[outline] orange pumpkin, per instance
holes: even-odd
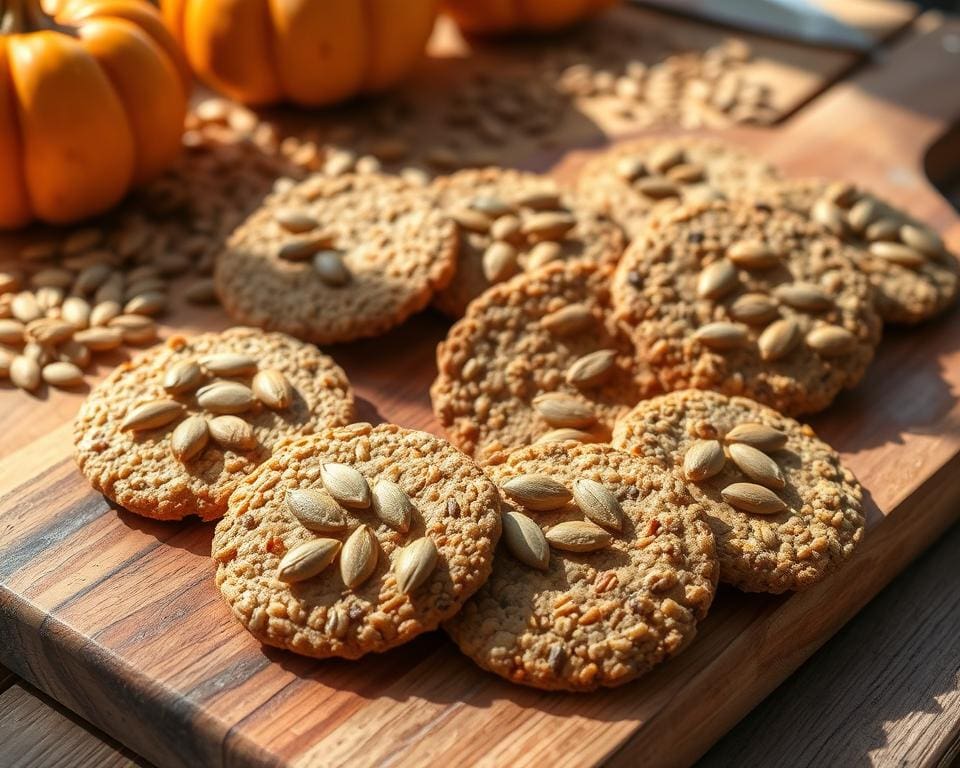
[[[189,74],[158,12],[142,0],[69,0],[50,3],[48,14],[37,0],[0,0],[0,228],[16,228],[38,219],[52,223],[69,223],[103,212],[117,203],[131,186],[146,181],[163,170],[179,153],[188,96]]]
[[[162,0],[161,5],[167,24],[179,40],[194,71],[208,85],[241,102],[259,105],[289,100],[307,106],[328,105],[358,94],[386,89],[401,80],[420,59],[436,18],[438,0],[212,0]]]
[[[620,0],[444,0],[444,7],[455,19],[459,27],[467,33],[488,34],[497,34],[513,32],[548,32],[572,25],[616,4]]]

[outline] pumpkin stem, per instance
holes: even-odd
[[[47,29],[63,30],[42,7],[40,0],[0,0],[0,34],[22,34]]]

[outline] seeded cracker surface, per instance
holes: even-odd
[[[785,448],[769,453],[782,471],[787,487],[776,492],[788,505],[787,511],[769,516],[740,512],[722,499],[720,490],[730,484],[749,480],[729,458],[720,473],[704,481],[687,483],[694,497],[703,506],[717,541],[721,580],[744,590],[775,593],[808,588],[838,568],[851,554],[864,532],[862,489],[851,472],[843,466],[837,453],[817,437],[811,428],[748,399],[695,390],[678,391],[642,402],[615,426],[613,445],[636,455],[655,460],[660,466],[681,470],[686,451],[696,440],[723,438],[730,429],[743,423],[761,423],[787,434]]]
[[[553,241],[562,246],[558,260],[568,261],[581,258],[600,263],[616,263],[623,251],[625,240],[622,230],[606,218],[579,205],[570,194],[560,194],[553,180],[536,174],[501,168],[487,168],[478,170],[467,170],[435,180],[433,188],[443,209],[449,213],[491,200],[510,205],[512,210],[500,215],[515,216],[522,222],[544,210],[569,212],[576,218],[576,225],[563,237]],[[482,262],[484,253],[496,239],[488,232],[476,232],[458,226],[460,243],[456,272],[450,284],[436,295],[433,302],[441,311],[453,317],[462,317],[468,303],[490,287],[491,283],[485,275]],[[506,239],[517,251],[517,271],[531,270],[539,266],[529,260],[535,246],[534,240],[519,233]],[[559,196],[559,205],[533,207],[513,204],[517,200],[540,193]],[[491,215],[491,221],[501,217]]]
[[[632,243],[618,266],[612,290],[615,309],[622,320],[631,327],[635,343],[666,391],[691,387],[747,396],[791,415],[825,409],[840,390],[859,382],[880,340],[881,324],[872,302],[873,291],[866,277],[854,266],[852,249],[796,213],[736,202],[687,205],[651,221],[645,235]],[[830,295],[830,306],[820,311],[798,310],[779,300],[773,320],[793,318],[798,327],[797,342],[787,354],[776,360],[762,360],[756,343],[766,325],[747,324],[744,344],[728,349],[711,348],[694,336],[698,329],[715,321],[738,322],[731,314],[731,305],[745,293],[772,295],[779,285],[812,284]],[[718,300],[698,297],[697,288],[702,268],[727,257],[730,247],[743,242],[760,242],[778,256],[777,266],[765,269],[738,269],[736,287]],[[827,355],[808,347],[807,333],[836,325],[853,334],[850,349],[842,354]]]
[[[283,448],[242,483],[231,498],[228,513],[217,526],[212,547],[217,566],[216,582],[236,618],[262,642],[314,657],[340,656],[350,658],[400,645],[452,616],[489,575],[500,528],[498,491],[473,462],[443,440],[426,433],[388,425],[355,424],[348,427],[328,430]],[[285,492],[293,488],[323,488],[319,470],[325,462],[345,463],[360,471],[372,489],[381,478],[396,482],[409,496],[416,510],[409,531],[404,534],[380,522],[372,510],[346,510],[349,530],[342,534],[315,534],[303,527],[285,506]],[[374,529],[380,549],[378,564],[370,577],[356,589],[345,588],[336,562],[311,579],[288,585],[274,577],[282,555],[292,548],[318,536],[344,538],[360,523]],[[439,551],[438,563],[429,578],[408,596],[398,591],[392,568],[399,548],[425,535],[433,539]]]
[[[369,174],[335,177],[314,176],[285,192],[275,194],[236,230],[216,261],[215,278],[218,295],[229,314],[241,322],[281,331],[321,344],[379,335],[425,307],[436,290],[446,285],[454,273],[457,242],[455,227],[434,206],[431,196],[424,189],[394,177]],[[295,262],[278,256],[281,247],[292,242],[327,234],[331,236],[330,248],[339,253],[352,278],[344,285],[335,287],[322,282],[310,258]],[[275,220],[279,210],[292,210],[312,216],[318,223],[317,230],[305,233],[290,233]]]
[[[191,338],[175,336],[131,361],[122,364],[86,398],[74,423],[75,456],[81,470],[96,490],[132,512],[155,519],[174,520],[195,514],[206,520],[220,517],[237,482],[267,458],[275,446],[327,426],[349,423],[354,417],[353,393],[342,369],[315,348],[280,333],[264,333],[258,329],[236,328],[220,333],[210,333]],[[271,410],[259,403],[238,416],[251,425],[258,444],[250,451],[222,450],[213,440],[195,457],[182,464],[171,453],[170,436],[179,421],[158,428],[134,433],[119,427],[133,407],[155,399],[173,399],[185,405],[185,415],[201,413],[193,393],[170,395],[161,387],[166,373],[175,363],[221,353],[244,353],[258,362],[259,368],[281,371],[297,392],[289,409]],[[251,376],[221,377],[250,386]],[[207,375],[204,384],[215,379]]]
[[[611,320],[609,298],[610,268],[581,261],[551,265],[535,273],[523,274],[506,283],[493,287],[471,304],[465,317],[453,326],[437,350],[438,376],[431,388],[433,408],[453,443],[466,452],[481,458],[493,452],[527,444],[553,429],[533,407],[533,399],[542,393],[561,392],[589,406],[598,416],[598,424],[585,428],[598,440],[608,440],[613,421],[640,399],[658,391],[655,379],[638,362],[630,339]],[[567,382],[564,376],[570,365],[584,355],[603,349],[616,349],[615,367],[609,379],[598,386],[581,389]],[[560,335],[548,331],[541,322],[544,316],[576,304],[586,305],[592,317],[581,331]]]
[[[856,230],[847,222],[840,237],[856,249],[855,263],[869,278],[876,290],[876,304],[881,315],[886,322],[909,324],[921,322],[945,310],[954,302],[960,285],[960,267],[955,256],[944,250],[928,257],[923,265],[917,268],[910,268],[873,255],[868,251],[871,239],[866,232]],[[853,203],[865,199],[871,200],[877,209],[870,222],[888,221],[926,228],[907,214],[872,194],[853,186],[815,179],[801,179],[776,182],[750,193],[750,198],[776,207],[784,207],[809,217],[817,201],[831,196],[831,190],[844,189],[837,206],[843,216],[848,216]],[[899,241],[895,235],[885,235],[877,239]]]
[[[607,548],[579,554],[551,549],[548,570],[540,571],[517,561],[502,541],[495,558],[492,577],[445,627],[461,649],[481,666],[512,681],[546,689],[584,691],[626,683],[682,650],[692,639],[713,598],[718,574],[714,540],[698,506],[678,479],[654,464],[603,445],[585,445],[568,441],[527,447],[493,457],[486,470],[498,486],[521,474],[546,474],[571,489],[576,479],[591,479],[603,484],[620,502],[626,522]],[[585,519],[574,501],[552,512],[531,512],[508,500],[505,505],[532,518],[545,530],[561,522]]]
[[[646,218],[653,212],[672,208],[683,202],[704,202],[734,196],[779,179],[779,173],[773,166],[737,148],[718,141],[695,138],[658,139],[647,138],[621,143],[587,160],[578,176],[577,187],[581,200],[620,224],[632,239],[644,233]],[[652,181],[664,182],[667,186],[661,191],[648,194],[642,190]]]

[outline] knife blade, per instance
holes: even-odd
[[[634,4],[649,6],[675,13],[679,13],[748,30],[790,39],[813,45],[867,51],[873,49],[873,41],[862,31],[839,20],[809,0],[632,0]]]

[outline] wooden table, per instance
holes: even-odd
[[[320,762],[332,754],[416,765],[427,759],[588,763],[607,754],[613,763],[630,764],[640,753],[656,764],[686,762],[699,755],[802,662],[957,517],[955,470],[960,464],[960,417],[954,392],[960,385],[960,317],[956,312],[915,335],[892,333],[863,387],[813,423],[840,449],[871,491],[868,536],[848,574],[801,595],[777,599],[748,598],[725,589],[692,649],[636,686],[590,698],[546,697],[483,676],[437,637],[427,637],[390,656],[366,660],[362,669],[263,652],[230,620],[210,586],[209,531],[198,525],[162,526],[111,509],[79,481],[69,457],[69,430],[64,421],[77,402],[57,393],[27,421],[9,410],[0,417],[12,437],[0,487],[0,629],[9,665],[103,728],[162,764]],[[922,172],[921,152],[957,114],[953,79],[942,68],[955,65],[945,35],[958,33],[930,19],[903,38],[884,65],[826,93],[775,132],[738,132],[730,138],[751,143],[793,172],[830,174],[837,169],[907,206],[943,230],[950,243],[960,246],[960,219],[931,189]],[[436,430],[422,391],[432,363],[432,344],[446,329],[437,317],[416,317],[384,342],[367,342],[333,350],[365,400],[361,415]],[[528,734],[495,753],[489,732],[501,728]],[[186,328],[215,327],[223,318],[186,313],[176,318]],[[9,697],[17,707],[30,700],[19,683]],[[394,739],[381,738],[387,724],[403,731]],[[70,579],[61,579],[63,563],[69,564]],[[801,710],[824,708],[815,701]]]
[[[868,760],[878,766],[910,764],[945,768],[960,756],[960,684],[955,663],[960,656],[960,570],[956,566],[960,548],[960,525],[956,525],[698,762],[699,768],[766,765],[788,768],[816,765],[850,765]],[[146,765],[100,731],[90,727],[60,705],[0,669],[0,765],[9,768],[67,765],[77,768],[128,765],[131,760]]]

